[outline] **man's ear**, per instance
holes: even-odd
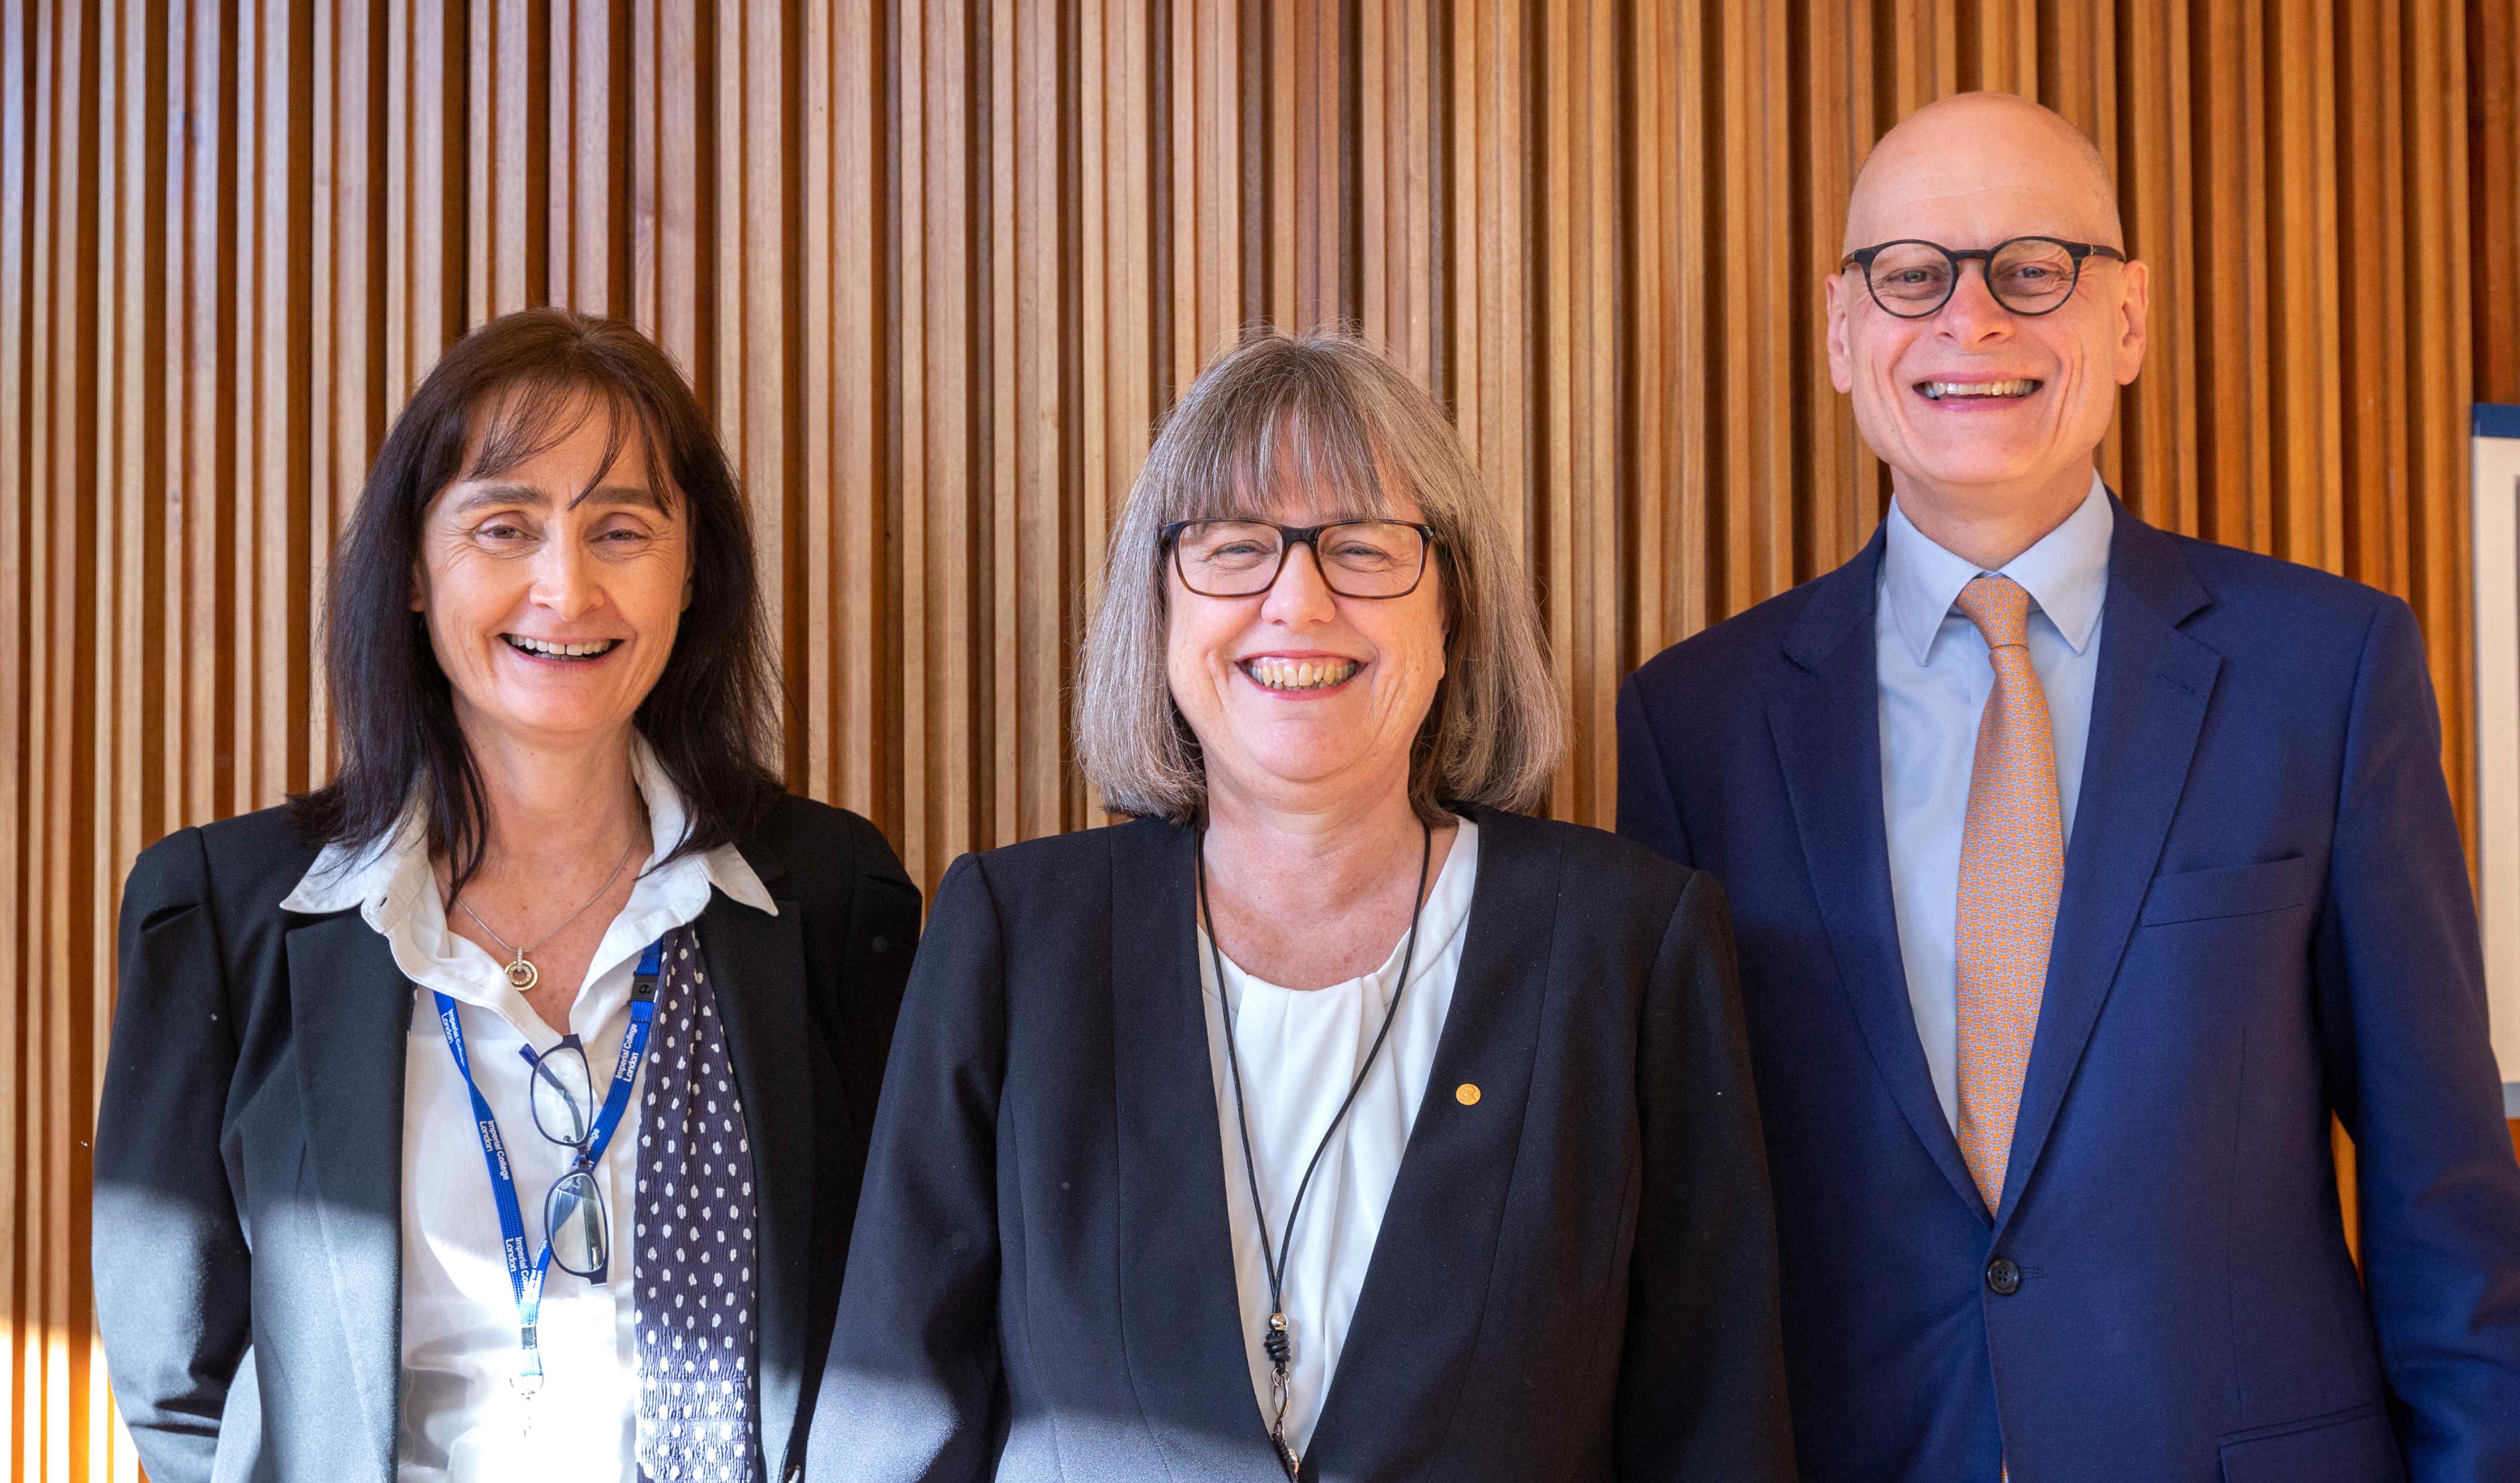
[[[2115,351],[2115,379],[2121,386],[2132,382],[2140,370],[2147,342],[2148,327],[2148,266],[2139,260],[2131,260],[2120,270],[2123,284],[2118,316],[2119,334]]]
[[[1829,274],[1822,282],[1825,310],[1825,343],[1831,382],[1839,394],[1851,393],[1853,385],[1852,361],[1847,339],[1847,317],[1849,306],[1846,300],[1847,285],[1846,275],[1843,271]]]

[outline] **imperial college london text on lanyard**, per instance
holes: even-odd
[[[527,1397],[539,1389],[543,1376],[538,1338],[538,1309],[553,1250],[548,1237],[531,1256],[520,1205],[498,1122],[472,1076],[455,1001],[442,992],[435,994],[439,1022],[456,1066],[466,1080],[503,1237],[504,1260],[518,1313],[521,1360],[515,1385]],[[662,938],[645,949],[634,972],[630,1026],[617,1056],[614,1074],[588,1142],[580,1146],[570,1174],[589,1173],[599,1165],[627,1107],[652,1028],[663,952]],[[608,1280],[608,1248],[588,1281],[600,1286]],[[519,1051],[531,1064],[538,1060],[529,1047]]]

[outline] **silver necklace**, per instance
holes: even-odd
[[[595,894],[529,948],[517,947],[501,935],[459,897],[456,902],[478,926],[514,958],[503,969],[510,984],[520,992],[530,991],[538,981],[539,971],[529,960],[529,953],[538,951],[605,895],[618,878],[636,845],[635,833],[612,872]]]

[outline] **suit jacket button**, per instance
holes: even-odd
[[[1999,1258],[1990,1263],[1986,1270],[1985,1279],[1988,1286],[1999,1295],[2010,1295],[2017,1291],[2021,1283],[2021,1270],[2009,1259]]]
[[[884,935],[878,934],[872,937],[869,944],[872,953],[876,955],[882,955],[887,953],[890,945],[888,937]]]

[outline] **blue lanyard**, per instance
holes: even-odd
[[[552,1249],[547,1238],[538,1253],[528,1257],[528,1241],[506,1147],[494,1115],[472,1075],[455,1000],[440,991],[435,996],[439,1023],[456,1065],[467,1084],[503,1237],[504,1258],[518,1312],[522,1359],[518,1384],[528,1392],[539,1387],[543,1375],[538,1343],[538,1311]],[[634,972],[630,1026],[617,1058],[613,1080],[596,1121],[592,1141],[580,1150],[571,1172],[592,1170],[600,1162],[628,1104],[652,1028],[664,942],[662,937],[645,949]],[[608,1276],[601,1267],[589,1281],[602,1286]],[[522,1053],[529,1063],[536,1059],[528,1047]]]

